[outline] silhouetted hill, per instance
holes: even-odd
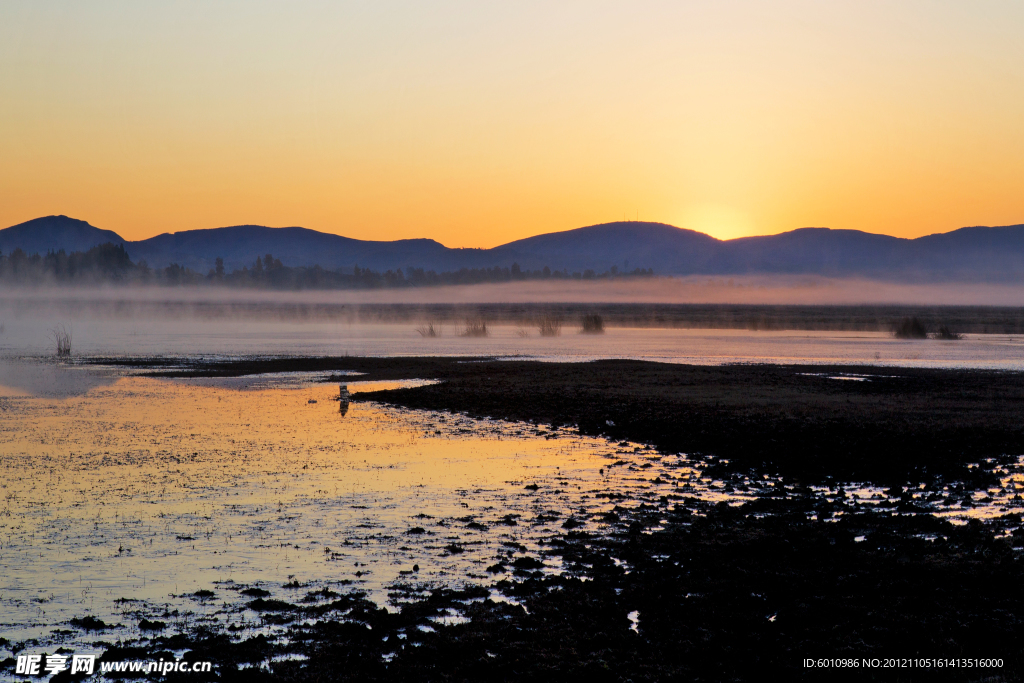
[[[115,244],[128,243],[115,232],[99,229],[83,221],[61,215],[38,218],[4,229],[0,231],[0,253],[9,254],[19,247],[29,254],[37,253],[44,254],[51,250],[56,251],[63,249],[69,253],[76,251],[84,252],[95,246],[110,242]]]
[[[900,254],[902,261],[901,266],[906,272],[923,277],[934,272],[945,273],[947,278],[953,280],[968,280],[979,279],[978,275],[983,273],[983,279],[991,281],[1024,281],[1024,225],[998,227],[967,227],[948,233],[930,235],[911,241],[911,245]]]
[[[333,270],[358,266],[379,271],[419,268],[441,272],[469,268],[509,267],[515,262],[525,269],[549,268],[570,271],[649,268],[662,275],[800,274],[905,281],[1024,282],[1024,225],[997,227],[973,227],[911,240],[850,230],[804,228],[781,234],[721,241],[704,234],[659,223],[618,222],[535,236],[489,249],[450,249],[428,238],[387,242],[359,240],[297,227],[238,226],[164,234],[137,242],[126,242],[116,234],[64,216],[48,216],[0,231],[0,250],[8,254],[17,246],[30,253],[61,249],[80,252],[103,242],[123,243],[133,261],[145,260],[152,268],[177,263],[205,274],[220,256],[229,270],[252,264],[257,257],[270,253],[288,266],[319,266]]]
[[[539,235],[513,242],[488,250],[499,257],[498,265],[507,265],[510,258],[526,268],[552,267],[580,271],[587,269],[603,271],[614,265],[622,271],[637,268],[653,268],[656,272],[666,274],[702,272],[721,247],[722,242],[705,234],[660,223],[638,222],[616,222]]]
[[[358,240],[298,227],[276,228],[251,225],[167,233],[129,244],[132,258],[145,259],[150,266],[178,263],[204,273],[214,266],[215,258],[222,257],[228,270],[252,265],[256,258],[270,253],[289,266],[308,266],[319,265],[327,269],[351,268],[355,265],[381,270],[446,262],[454,251],[430,239],[399,240],[390,242]]]
[[[777,235],[749,237],[730,240],[709,264],[709,272],[736,274],[762,273],[799,274],[818,274],[827,276],[876,275],[887,272],[894,276],[892,254],[910,240],[850,230],[833,230],[826,228],[803,228]]]
[[[810,274],[838,277],[863,277],[886,280],[909,281],[986,281],[991,282],[1024,281],[1024,225],[1000,227],[974,227],[912,239],[906,239],[849,230],[831,230],[824,228],[805,228],[777,235],[742,238],[729,241],[716,259],[709,262],[709,271],[722,274],[771,273]]]

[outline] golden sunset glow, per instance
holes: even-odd
[[[489,247],[527,236],[626,218],[664,222],[726,238],[820,225],[913,237],[965,226],[1024,223],[1024,6],[1018,2],[783,2],[501,3],[439,2],[36,3],[11,0],[0,6],[0,228],[49,214],[67,214],[135,240],[171,231],[241,224],[296,225],[363,239],[433,238],[449,246]]]

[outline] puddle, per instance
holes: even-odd
[[[235,377],[206,377],[165,379],[182,385],[247,391],[261,391],[269,389],[308,389],[324,385],[330,377],[346,376],[354,379],[343,383],[332,383],[328,386],[344,386],[350,394],[424,386],[438,383],[437,380],[411,379],[406,380],[366,381],[355,379],[365,374],[354,371],[332,371],[330,372],[292,372],[264,373]]]
[[[630,622],[630,630],[636,633],[639,633],[639,611],[635,610],[627,614],[627,617]]]
[[[835,380],[846,381],[869,382],[877,378],[898,378],[898,376],[890,375],[882,375],[876,374],[872,375],[868,375],[853,373],[837,373],[839,374],[802,372],[797,374],[802,376],[819,377]]]
[[[316,372],[294,372],[262,373],[236,377],[203,377],[174,379],[169,381],[192,386],[229,389],[240,391],[259,391],[269,389],[299,389],[308,388],[323,381],[331,375],[339,375],[350,376],[354,378],[364,374],[359,372],[349,371],[337,371],[332,373]]]

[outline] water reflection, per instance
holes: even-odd
[[[496,574],[515,571],[517,560],[540,553],[543,540],[573,517],[594,528],[598,524],[578,512],[587,500],[610,510],[609,499],[592,498],[616,487],[634,487],[621,467],[613,474],[608,460],[640,457],[647,450],[635,444],[620,446],[558,430],[487,422],[339,400],[338,386],[293,379],[284,389],[274,378],[255,378],[248,386],[129,377],[61,401],[23,396],[8,398],[0,443],[3,502],[0,511],[0,610],[4,634],[12,643],[34,637],[47,642],[74,617],[91,615],[120,628],[104,632],[108,638],[138,633],[139,616],[174,624],[176,619],[246,620],[223,606],[253,588],[287,600],[317,588],[343,585],[364,590],[382,604],[434,586],[489,582]],[[403,386],[408,382],[349,382],[349,393]],[[96,641],[97,636],[72,629],[59,639]],[[561,568],[545,562],[544,572]]]
[[[350,394],[347,385],[339,385],[339,394],[337,398],[339,405],[339,413],[343,416],[347,414],[349,408],[350,398]]]
[[[682,455],[663,455],[640,444],[583,437],[570,430],[349,402],[337,384],[318,383],[316,374],[210,380],[162,380],[126,376],[95,385],[86,393],[62,397],[7,396],[0,438],[0,629],[12,644],[29,639],[68,646],[141,636],[142,618],[178,629],[205,622],[245,635],[276,628],[245,605],[253,599],[315,602],[357,588],[381,604],[397,604],[435,586],[489,585],[496,579],[521,572],[565,570],[544,545],[554,534],[576,529],[597,534],[612,528],[624,508],[694,498],[732,503],[799,492],[793,483],[770,477],[712,481],[699,463]],[[1002,485],[973,499],[963,491],[898,491],[849,486],[808,491],[851,512],[866,506],[899,511],[908,498],[921,508],[956,518],[1002,514],[1019,504],[1024,478],[1018,469],[1001,471]],[[69,627],[71,618],[89,615],[115,627],[96,634]],[[410,384],[353,380],[344,385],[348,394]]]
[[[95,387],[106,386],[116,382],[121,373],[103,368],[85,367],[49,360],[40,362],[38,359],[22,360],[14,358],[0,358],[0,400],[6,397],[27,396],[42,396],[52,398],[61,398],[84,395]]]

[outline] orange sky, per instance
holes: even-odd
[[[626,218],[661,221],[726,238],[822,225],[913,237],[968,225],[1024,223],[1024,3],[1016,2],[732,2],[390,2],[48,3],[8,0],[0,5],[0,227],[48,214],[67,214],[135,240],[168,231],[238,224],[297,225],[364,239],[431,237],[449,246],[491,246],[530,235]]]

